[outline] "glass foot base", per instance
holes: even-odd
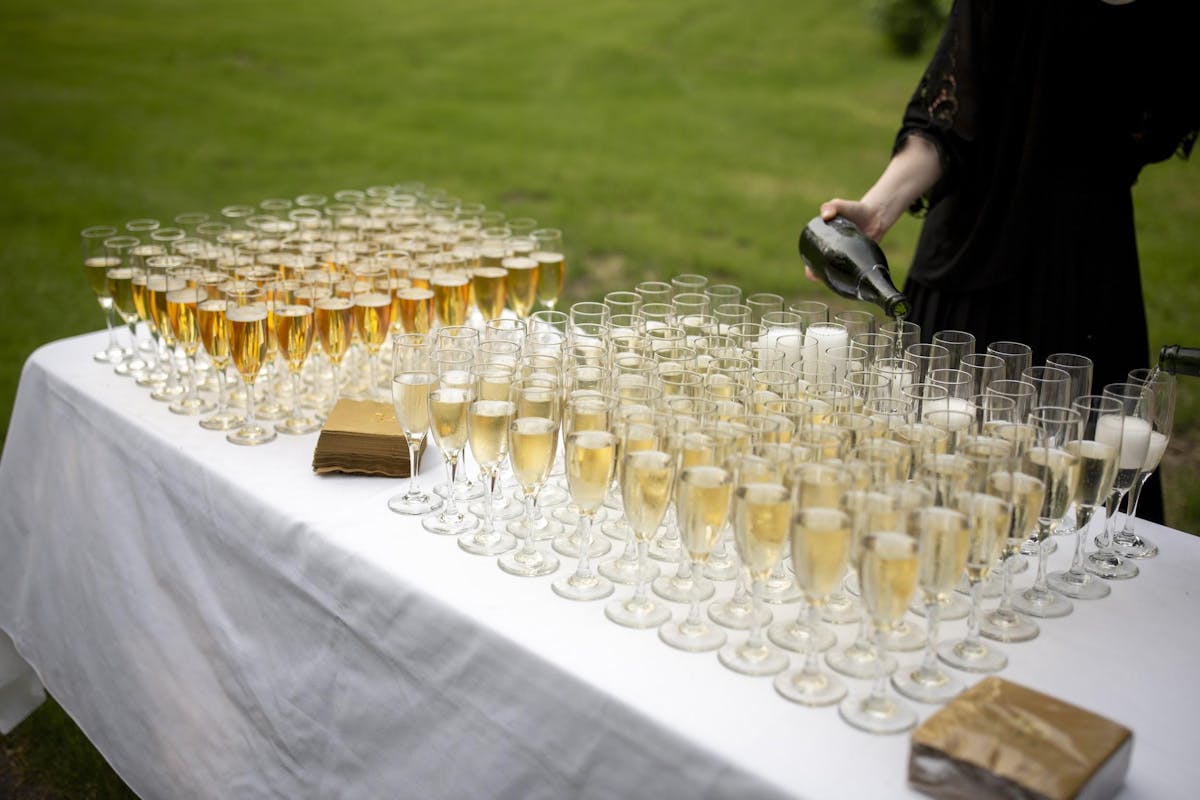
[[[707,613],[710,619],[726,628],[737,630],[748,630],[752,628],[754,623],[753,605],[749,600],[744,604],[731,601],[710,604]],[[763,608],[758,615],[758,624],[764,627],[770,625],[774,615],[769,609]]]
[[[737,565],[735,561],[727,556],[723,558],[715,558],[711,556],[704,566],[703,575],[710,580],[718,581],[731,580],[736,578],[737,574]]]
[[[803,598],[803,594],[793,581],[775,580],[768,579],[762,590],[762,601],[774,605],[780,605],[800,602]]]
[[[460,535],[457,541],[460,548],[465,551],[474,555],[487,556],[496,556],[508,552],[516,547],[516,539],[507,533],[497,532],[486,533],[481,529],[476,531]]]
[[[1008,659],[1004,653],[981,643],[973,645],[964,640],[948,640],[938,644],[937,649],[938,658],[948,665],[967,672],[978,673],[990,673],[999,671],[1007,665]]]
[[[722,664],[733,671],[752,676],[768,676],[777,674],[788,668],[789,658],[785,654],[766,644],[755,647],[745,643],[735,645],[729,644],[718,651],[718,658]]]
[[[1055,592],[1038,590],[1031,587],[1013,598],[1012,606],[1016,610],[1028,616],[1039,618],[1055,618],[1069,615],[1073,610],[1073,603]]]
[[[1134,563],[1116,556],[1099,553],[1093,553],[1086,559],[1085,566],[1088,572],[1099,577],[1112,580],[1123,580],[1135,577],[1139,574],[1139,569]]]
[[[893,673],[897,668],[898,661],[892,656],[885,653],[882,659],[877,658],[872,647],[855,643],[842,650],[826,652],[825,663],[836,672],[849,677],[861,679],[873,679],[879,676]]]
[[[441,535],[451,535],[456,536],[473,531],[478,527],[479,523],[473,516],[460,511],[451,515],[446,513],[444,507],[441,512],[422,519],[422,527],[429,532]]]
[[[834,624],[845,624],[858,622],[861,618],[863,611],[861,601],[848,593],[843,593],[832,596],[822,609],[821,618],[823,622]]]
[[[272,441],[278,436],[275,432],[258,425],[244,425],[226,435],[226,440],[234,444],[248,446],[261,445]]]
[[[630,560],[618,557],[604,562],[598,566],[597,571],[602,575],[615,583],[626,585],[636,585],[641,579],[649,583],[659,576],[661,571],[657,564],[648,561],[639,573],[637,559]]]
[[[605,606],[605,614],[609,619],[618,624],[635,629],[657,628],[670,619],[670,611],[668,607],[648,597],[642,600],[631,598],[612,600]]]
[[[915,727],[918,719],[915,711],[902,701],[888,697],[874,698],[870,696],[855,695],[846,698],[839,706],[839,714],[849,724],[859,729],[872,733],[884,735],[903,733]]]
[[[397,494],[388,500],[388,508],[395,513],[405,515],[422,515],[438,509],[442,504],[442,500],[424,492]]]
[[[191,416],[206,414],[215,410],[216,404],[201,397],[193,398],[185,397],[173,403],[168,407],[169,411],[178,415]]]
[[[706,652],[719,649],[727,642],[727,636],[724,631],[701,620],[696,623],[690,623],[685,619],[679,622],[669,620],[659,628],[659,636],[662,641],[675,648],[688,652]]]
[[[927,670],[919,666],[913,669],[898,670],[892,677],[891,682],[898,693],[914,701],[931,704],[941,704],[947,702],[963,690],[964,684],[960,679],[940,669]]]
[[[1099,578],[1087,573],[1077,574],[1069,571],[1050,573],[1047,577],[1047,582],[1050,588],[1067,597],[1075,599],[1094,600],[1104,598],[1111,594],[1111,587]]]
[[[1036,622],[1020,614],[1013,612],[1006,613],[996,610],[982,617],[980,624],[980,633],[983,637],[999,642],[1012,643],[1028,641],[1038,637],[1040,629]]]
[[[533,531],[533,537],[535,541],[544,541],[553,539],[563,533],[562,525],[555,521],[544,518],[534,522]],[[506,530],[511,534],[522,539],[527,538],[529,527],[524,519],[518,519],[507,523]]]
[[[1145,559],[1152,558],[1158,555],[1159,551],[1158,547],[1152,542],[1136,535],[1127,540],[1118,535],[1114,540],[1114,549],[1121,557],[1133,559]]]
[[[707,600],[715,594],[715,588],[713,583],[702,578],[696,582],[689,578],[679,578],[675,576],[661,576],[654,579],[652,583],[652,589],[656,595],[667,600],[677,602],[690,602],[696,587],[698,583],[701,601]]]
[[[832,705],[842,700],[847,695],[847,687],[838,677],[819,672],[807,672],[803,670],[794,670],[778,675],[774,681],[774,687],[779,694],[790,701],[807,706],[816,707]]]
[[[322,423],[317,419],[310,417],[293,417],[277,423],[275,427],[276,431],[282,434],[293,435],[301,435],[318,431],[322,428]]]
[[[966,617],[970,608],[970,603],[962,596],[958,594],[953,594],[948,596],[944,602],[940,603],[938,619],[944,621],[962,619]],[[908,609],[919,617],[926,617],[926,609],[922,603],[915,601]]]
[[[890,651],[910,652],[922,649],[926,643],[926,633],[919,627],[902,621],[885,633],[885,648]]]
[[[241,426],[245,423],[245,419],[241,416],[225,412],[224,413],[214,414],[199,421],[199,426],[207,430],[220,431],[227,431]]]
[[[492,513],[494,521],[508,521],[524,515],[524,509],[522,504],[505,500],[504,502],[493,505]],[[485,518],[487,514],[485,504],[486,500],[469,503],[468,510],[479,519]]]
[[[833,647],[836,642],[836,637],[832,631],[823,627],[812,628],[805,624],[794,620],[790,622],[777,622],[768,628],[767,635],[771,642],[780,647],[787,650],[804,653],[811,645],[819,652],[824,652]]]
[[[596,574],[581,576],[577,573],[573,573],[568,577],[554,581],[551,586],[552,590],[558,595],[566,599],[578,601],[591,601],[603,599],[613,594],[614,586],[612,582]]]
[[[573,535],[569,536],[564,535],[553,539],[552,547],[557,554],[572,558],[579,558],[582,551],[582,541]],[[589,558],[598,558],[607,554],[612,548],[610,541],[605,538],[591,537],[588,549]]]
[[[151,399],[161,402],[173,402],[184,394],[184,388],[179,385],[172,386],[164,385],[154,391],[150,395]]]
[[[505,572],[522,577],[537,577],[551,574],[558,569],[559,561],[557,557],[552,554],[535,550],[531,554],[522,547],[501,555],[497,560],[498,566]]]

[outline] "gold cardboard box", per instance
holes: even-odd
[[[1118,792],[1128,771],[1133,739],[1131,730],[1106,718],[1028,688],[996,677],[988,677],[965,691],[920,725],[912,735],[908,779],[913,788],[933,797],[960,800],[1031,798],[1054,800],[1110,798]]]
[[[338,401],[321,430],[313,456],[313,471],[319,474],[334,473],[364,474],[391,477],[409,477],[409,453],[406,439],[397,422],[392,405],[388,403],[343,399]],[[424,442],[418,454],[418,464],[424,449]]]

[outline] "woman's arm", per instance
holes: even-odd
[[[879,178],[858,202],[835,198],[821,205],[820,212],[822,218],[828,220],[840,215],[850,219],[868,236],[876,241],[880,240],[905,211],[920,197],[930,190],[942,175],[941,159],[936,145],[929,139],[918,134],[907,136],[902,147],[893,157]]]

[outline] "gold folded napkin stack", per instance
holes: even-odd
[[[394,409],[389,403],[340,399],[328,417],[319,435],[313,458],[313,469],[317,474],[336,473],[362,474],[392,477],[409,477],[409,453],[405,437],[396,420]],[[418,452],[418,472],[421,453]]]
[[[1111,798],[1120,790],[1128,769],[1132,748],[1132,731],[1110,720],[1020,685],[989,676],[958,696],[916,729],[912,736],[908,776],[912,787],[934,797],[977,800],[985,798],[1035,798],[1053,800]]]

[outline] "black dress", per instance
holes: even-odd
[[[927,213],[905,287],[924,339],[945,328],[975,333],[980,351],[998,339],[1023,342],[1033,347],[1035,365],[1056,351],[1083,354],[1094,360],[1093,392],[1148,363],[1148,340],[1135,236],[1131,188],[1143,166],[1190,150],[1200,119],[1194,59],[1196,13],[1191,2],[1144,0],[1118,6],[1095,0],[956,0],[938,47],[908,107],[896,143],[897,149],[910,134],[927,137],[938,146],[944,177],[918,205]],[[1161,502],[1146,496],[1139,515],[1161,519]]]

